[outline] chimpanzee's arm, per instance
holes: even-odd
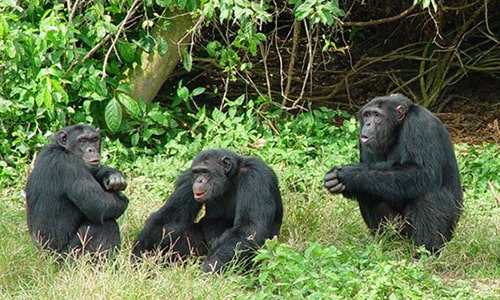
[[[133,255],[140,256],[143,251],[149,251],[158,248],[166,250],[175,242],[181,232],[189,226],[192,225],[203,204],[195,202],[192,189],[192,180],[188,172],[181,174],[176,183],[176,187],[173,193],[169,197],[164,205],[147,219],[144,226],[136,240],[133,251]]]
[[[94,172],[94,177],[101,185],[105,190],[110,191],[122,191],[126,189],[127,183],[124,177],[121,172],[117,170],[110,167],[105,166],[101,166],[98,170]]]
[[[90,221],[102,223],[105,219],[115,219],[122,215],[128,205],[128,198],[122,193],[118,191],[109,191],[105,190],[89,171],[79,165],[74,164],[69,166],[66,170],[72,170],[72,172],[65,171],[63,176],[61,176],[62,180],[61,184],[65,186],[64,190],[67,197],[71,202],[77,206],[80,210]],[[108,174],[117,174],[107,169],[103,169],[109,171]]]
[[[410,201],[434,189],[440,185],[440,170],[433,169],[432,166],[425,168],[414,163],[409,163],[401,164],[385,162],[378,162],[380,163],[347,165],[339,167],[337,178],[346,188],[341,192],[347,197],[354,197],[360,194],[374,195],[392,202],[405,201]]]

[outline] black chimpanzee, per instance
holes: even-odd
[[[37,247],[53,250],[58,253],[80,255],[84,253],[96,254],[107,253],[119,247],[120,241],[120,233],[116,219],[122,215],[128,204],[128,199],[122,192],[127,186],[125,179],[121,173],[114,169],[100,165],[100,132],[87,125],[75,125],[64,128],[54,135],[51,143],[45,147],[36,160],[34,168],[28,177],[26,186],[27,220],[29,231]]]
[[[324,185],[332,193],[342,193],[345,197],[357,199],[364,221],[372,231],[377,230],[381,222],[388,219],[402,218],[405,222],[402,233],[412,238],[416,245],[424,245],[430,252],[436,252],[442,248],[445,242],[450,240],[462,210],[463,198],[457,164],[450,138],[443,124],[432,113],[400,94],[395,94],[390,96],[374,98],[361,109],[358,115],[360,126],[359,142],[360,150],[360,163],[334,167],[325,176]]]
[[[254,250],[263,245],[266,239],[278,235],[282,222],[282,202],[277,178],[273,170],[259,158],[240,155],[226,149],[204,150],[195,157],[190,168],[179,176],[176,182],[174,191],[165,204],[148,218],[136,241],[133,253],[136,257],[140,257],[154,250],[158,250],[171,260],[184,259],[190,255],[208,255],[201,269],[205,272],[218,271],[227,266],[230,261],[247,262],[254,254]],[[194,222],[204,204],[205,214],[201,220]]]

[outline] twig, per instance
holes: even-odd
[[[351,27],[355,26],[359,27],[374,26],[383,24],[395,21],[403,18],[409,14],[415,7],[416,6],[412,6],[407,9],[399,14],[398,15],[382,19],[374,20],[370,21],[352,22],[341,22],[341,25],[344,26]]]
[[[120,24],[120,25],[117,32],[115,37],[105,56],[103,66],[103,74],[101,78],[101,81],[105,79],[107,75],[106,70],[108,63],[109,58],[113,50],[115,50],[115,47],[121,34],[124,29],[127,22],[136,10],[136,7],[141,0],[135,0],[131,7],[130,8],[127,12],[127,14]]]
[[[181,37],[177,43],[177,48],[179,52],[179,57],[183,58],[182,57],[181,48],[182,50],[182,43],[184,43],[184,40],[190,37],[190,50],[189,52],[192,57],[193,50],[195,45],[195,31],[199,28],[201,27],[205,20],[205,16],[201,16],[195,24],[188,30],[187,30],[185,35]],[[188,14],[181,14],[183,15],[178,15],[173,18],[178,17],[179,17],[187,15]],[[174,19],[172,18],[166,18],[169,19]]]
[[[81,61],[76,60],[74,61],[73,62],[68,69],[68,71],[69,71],[79,63],[86,61],[88,59],[104,45],[112,36],[111,34],[107,34],[102,40],[89,51]]]
[[[309,80],[309,76],[312,75],[311,73],[314,57],[312,42],[313,39],[310,32],[307,27],[307,23],[304,23],[304,26],[306,26],[307,51],[307,55],[305,55],[304,59],[305,61],[308,57],[304,80],[303,81],[302,86],[299,97],[293,102],[292,108],[298,106],[299,100],[300,102],[303,98],[308,80]]]
[[[71,12],[68,20],[70,24],[72,22],[77,9],[79,0],[76,0],[73,6],[72,7],[71,0],[67,0],[68,10],[71,10]]]
[[[269,52],[269,48],[265,49],[264,44],[266,43],[259,43],[259,49],[261,53],[262,60],[264,68],[264,74],[267,88],[268,92],[267,96],[269,97],[268,101],[272,101],[272,100],[271,87],[272,89],[270,77],[272,74],[270,75],[268,68],[267,60]],[[249,77],[248,74],[247,77]]]
[[[292,43],[292,47],[290,56],[290,60],[287,73],[287,80],[283,96],[284,100],[283,98],[282,106],[285,106],[286,100],[286,99],[290,99],[289,98],[290,89],[292,81],[294,68],[297,54],[297,50],[299,42],[299,39],[301,31],[301,22],[297,20],[294,20],[293,31]]]
[[[276,11],[276,16],[277,16],[274,21],[275,27],[273,31],[273,37],[275,49],[277,56],[277,57],[279,64],[279,72],[276,74],[279,74],[280,83],[279,85],[281,90],[280,95],[283,95],[284,98],[282,102],[281,107],[284,107],[286,99],[286,96],[284,92],[284,84],[283,86],[284,80],[284,64],[282,55],[280,50],[278,28],[279,28],[278,21],[280,13]],[[276,1],[274,1],[274,5],[275,9],[277,9],[278,5],[277,5]],[[288,40],[286,36],[285,41]]]

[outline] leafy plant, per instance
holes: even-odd
[[[363,249],[347,249],[341,250],[334,246],[322,246],[318,243],[312,243],[303,251],[297,251],[288,245],[274,241],[267,241],[265,249],[260,250],[254,261],[259,265],[259,273],[254,277],[260,289],[258,298],[274,299],[291,298],[323,299],[332,297],[342,299],[419,299],[428,298],[432,292],[436,297],[451,297],[455,295],[470,295],[467,291],[446,289],[441,280],[436,276],[429,274],[421,264],[402,260],[396,261],[386,260],[379,245],[370,245]]]
[[[9,166],[15,166],[20,156],[31,155],[46,139],[39,133],[49,133],[70,123],[84,122],[100,124],[94,119],[102,113],[101,107],[105,106],[105,101],[111,99],[109,90],[118,87],[116,81],[109,77],[103,80],[103,63],[86,56],[92,47],[98,44],[106,35],[116,33],[116,27],[112,21],[111,10],[105,10],[102,1],[97,1],[85,7],[84,13],[79,14],[65,6],[66,1],[54,1],[47,7],[38,2],[26,2],[21,5],[14,1],[4,1],[0,6],[2,13],[0,17],[1,36],[0,41],[0,92],[3,104],[0,139],[6,147],[1,150]],[[110,66],[119,60],[115,57],[115,61],[109,61]]]
[[[252,64],[248,61],[247,56],[255,56],[258,50],[258,46],[261,42],[266,40],[266,35],[259,30],[263,24],[265,24],[272,19],[272,15],[268,11],[271,5],[268,0],[258,2],[246,0],[233,0],[227,1],[208,0],[202,1],[200,14],[207,19],[207,25],[211,22],[227,23],[231,22],[237,26],[236,33],[229,37],[223,37],[227,41],[232,40],[225,45],[218,41],[211,41],[206,45],[207,52],[210,56],[218,60],[218,64],[223,70],[232,80],[236,80],[236,74],[240,71],[252,68]]]
[[[484,191],[488,189],[488,182],[500,182],[500,164],[498,163],[500,160],[500,154],[498,150],[498,146],[494,144],[488,144],[484,145],[473,145],[469,147],[464,145],[457,146],[459,150],[458,158],[459,166],[463,184],[466,188],[475,189],[479,191]]]
[[[159,151],[168,140],[176,136],[185,115],[180,107],[168,110],[157,104],[148,106],[130,97],[130,87],[120,81],[125,68],[139,62],[139,52],[157,49],[161,53],[165,52],[165,41],[152,41],[149,33],[148,17],[143,23],[144,27],[133,26],[134,31],[126,31],[123,26],[135,23],[127,19],[137,8],[138,1],[112,1],[70,2],[62,1],[25,2],[19,5],[17,1],[5,1],[0,4],[0,110],[2,115],[0,137],[3,172],[10,174],[9,170],[29,159],[44,144],[51,133],[69,124],[80,123],[90,123],[100,128],[104,136],[119,137],[131,146],[144,146],[144,152]],[[145,1],[146,12],[155,4],[176,6],[180,9],[195,10],[195,1]],[[193,98],[203,92],[203,87],[187,93],[181,82],[174,102],[189,105]]]
[[[321,24],[328,25],[332,25],[341,17],[345,16],[345,12],[340,8],[338,0],[331,1],[323,0],[291,0],[289,1],[294,7],[293,11],[296,18],[301,21],[307,19],[312,25]]]

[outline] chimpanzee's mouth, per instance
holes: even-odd
[[[86,161],[88,165],[94,166],[98,166],[100,163],[100,159],[91,159]]]
[[[360,141],[363,143],[365,143],[371,139],[367,136],[365,135],[360,135]]]
[[[197,199],[201,199],[207,195],[208,191],[203,191],[205,192],[198,192],[194,193],[194,198]]]

